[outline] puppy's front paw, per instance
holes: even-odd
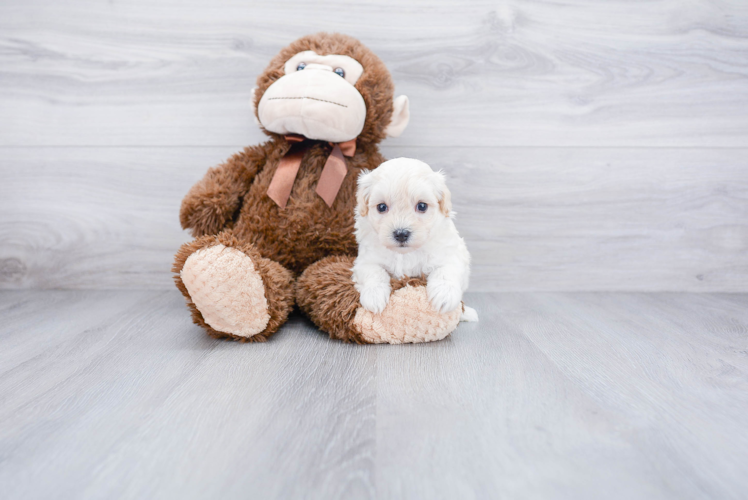
[[[451,282],[440,280],[430,280],[427,284],[427,290],[430,301],[435,310],[441,313],[452,311],[460,305],[462,298],[462,292],[459,286]]]
[[[377,314],[383,311],[389,300],[391,292],[390,286],[387,284],[383,284],[379,285],[367,286],[360,291],[360,304],[367,310]]]

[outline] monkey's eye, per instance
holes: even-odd
[[[335,68],[334,71],[339,76],[344,78],[345,76],[345,71],[341,68]]]
[[[416,209],[417,211],[423,213],[427,211],[428,206],[427,204],[423,202],[419,202],[418,204],[417,202]]]
[[[381,203],[377,205],[377,210],[379,213],[383,213],[386,212],[388,208],[386,204],[385,203]]]
[[[296,71],[300,71],[302,70],[306,67],[306,63],[302,62],[300,63],[299,63],[296,69],[298,70]]]

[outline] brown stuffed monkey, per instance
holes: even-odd
[[[323,330],[333,338],[360,343],[388,342],[395,343],[437,340],[449,334],[458,323],[459,310],[441,315],[430,307],[423,278],[392,280],[392,296],[384,312],[375,315],[361,307],[350,273],[357,250],[353,230],[357,175],[364,169],[374,169],[384,161],[377,144],[388,135],[398,136],[409,122],[408,99],[403,95],[394,100],[392,79],[382,61],[356,39],[340,34],[321,33],[301,38],[282,50],[258,78],[253,101],[256,117],[270,139],[261,145],[248,147],[211,170],[188,192],[181,205],[180,222],[196,239],[180,247],[173,268],[176,284],[186,298],[195,322],[215,337],[246,341],[264,341],[284,323],[295,303]]]

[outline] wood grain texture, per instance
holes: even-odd
[[[371,497],[374,453],[375,351],[330,342],[310,324],[296,318],[274,343],[245,350],[240,344],[212,340],[190,322],[181,295],[170,292],[61,292],[0,294],[4,318],[2,330],[3,375],[0,379],[0,447],[3,459],[0,477],[3,498],[297,498],[309,490],[323,498]],[[6,347],[13,347],[13,356],[6,355]]]
[[[743,464],[748,463],[748,295],[710,294],[533,293],[469,294],[468,301],[482,316],[478,324],[461,324],[453,335],[435,344],[399,346],[354,346],[331,341],[298,316],[266,344],[241,344],[212,340],[188,320],[180,294],[168,291],[0,291],[0,495],[4,498],[343,498],[524,498],[579,499],[606,498],[741,499],[748,486]]]
[[[587,0],[476,2],[417,0],[406,5],[394,0],[350,3],[328,0],[312,3],[294,1],[250,2],[231,0],[206,1],[144,0],[121,2],[26,0],[3,2],[0,9],[0,145],[13,146],[83,145],[238,146],[262,138],[250,115],[250,89],[269,59],[294,38],[316,31],[343,31],[359,38],[379,54],[392,71],[399,92],[411,96],[412,122],[405,134],[391,144],[427,146],[662,146],[746,147],[748,136],[748,7],[744,0],[660,0],[591,2]]]
[[[531,290],[748,291],[748,149],[685,149],[453,148],[448,149],[385,147],[387,157],[408,156],[422,159],[447,173],[456,209],[458,228],[466,239],[473,258],[472,291]],[[170,268],[174,252],[189,236],[178,227],[178,211],[181,198],[206,170],[235,152],[234,148],[77,148],[5,149],[0,166],[0,288],[139,288],[168,289],[172,287]]]
[[[254,80],[277,50],[300,35],[320,30],[341,30],[358,37],[384,58],[401,92],[411,98],[411,124],[402,137],[384,142],[385,155],[418,157],[449,173],[459,217],[458,222],[474,256],[473,291],[528,290],[748,291],[748,4],[740,0],[657,0],[592,2],[580,0],[491,2],[417,1],[404,5],[393,0],[347,4],[332,0],[314,3],[175,0],[112,2],[31,0],[2,2],[0,12],[0,288],[169,288],[171,256],[188,237],[176,224],[180,199],[205,171],[245,145],[265,140],[251,116],[249,97]]]
[[[377,492],[384,498],[740,498],[745,494],[744,464],[748,462],[745,411],[748,406],[748,365],[745,353],[748,346],[748,303],[744,294],[727,301],[721,296],[672,294],[483,294],[470,296],[482,317],[474,333],[464,326],[448,342],[411,350],[383,348],[378,352],[377,421],[379,456],[386,458],[377,472]]]

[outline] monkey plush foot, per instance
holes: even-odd
[[[446,313],[440,313],[433,308],[428,297],[425,280],[419,279],[406,279],[402,280],[393,280],[392,286],[393,290],[387,305],[381,313],[375,314],[361,307],[357,309],[353,321],[353,326],[368,343],[389,343],[393,344],[429,342],[443,339],[457,327],[462,311],[461,307]]]
[[[270,318],[263,282],[251,258],[238,250],[220,244],[196,251],[186,261],[181,273],[181,278],[193,301],[205,320],[213,329],[242,337],[249,338],[265,330]]]
[[[391,283],[393,292],[384,310],[377,315],[362,307],[352,281],[353,257],[327,257],[307,268],[296,283],[296,302],[320,329],[329,333],[330,337],[357,343],[390,343],[394,344],[428,342],[443,339],[455,329],[462,313],[462,308],[442,314],[432,308],[426,290],[426,280],[418,278],[393,279]]]
[[[212,336],[243,341],[264,341],[286,320],[293,303],[293,278],[290,272],[277,263],[261,257],[250,244],[243,244],[229,233],[222,233],[217,236],[205,236],[183,246],[178,253],[174,267],[175,277],[178,286],[187,299],[196,324],[203,326]]]

